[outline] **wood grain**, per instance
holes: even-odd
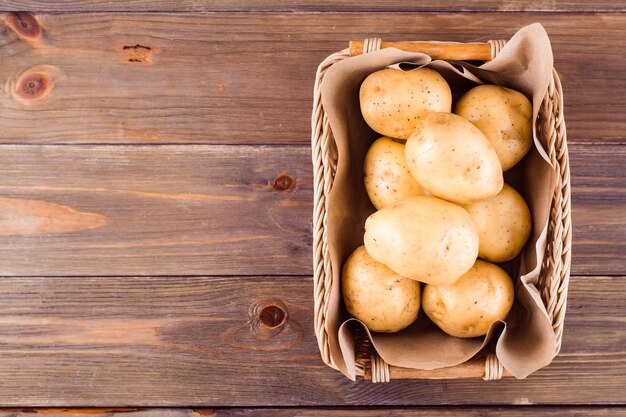
[[[544,11],[548,12],[569,11],[579,12],[620,11],[626,10],[626,4],[622,1],[614,1],[602,0],[591,3],[583,0],[546,1],[538,0],[483,0],[479,2],[461,2],[454,0],[409,2],[398,0],[392,0],[383,2],[372,0],[334,0],[330,1],[310,0],[300,0],[287,3],[283,1],[273,0],[145,0],[109,0],[105,2],[96,0],[55,0],[54,2],[42,0],[5,0],[0,6],[0,10],[14,11],[12,10],[95,12],[93,11],[157,12],[255,11],[308,11],[323,12],[334,11],[367,12],[396,11],[402,12],[465,11],[473,12],[480,11]]]
[[[573,252],[572,267],[575,274],[593,275],[602,270],[610,270],[612,274],[618,274],[626,269],[626,210],[622,205],[626,198],[626,146],[622,145],[617,147],[593,143],[581,145],[570,145],[570,155],[572,190]]]
[[[626,313],[622,305],[626,287],[626,175],[625,62],[626,2],[489,0],[465,6],[451,0],[434,2],[299,0],[289,5],[273,0],[151,0],[69,1],[11,0],[0,3],[0,11],[29,10],[37,12],[0,14],[0,215],[0,406],[0,417],[87,415],[114,417],[293,416],[421,416],[626,415],[626,396]],[[573,271],[562,352],[552,365],[521,381],[395,381],[377,386],[364,381],[351,382],[321,362],[313,332],[311,253],[312,186],[309,143],[312,79],[316,66],[327,54],[346,47],[348,40],[376,34],[387,40],[441,40],[478,41],[509,37],[519,26],[541,20],[550,35],[563,84],[572,163],[574,246]],[[132,407],[127,409],[22,410],[26,407]],[[477,405],[481,408],[410,408],[410,406]],[[539,404],[535,407],[500,407],[504,404]],[[186,407],[143,410],[143,406]],[[550,404],[571,404],[566,407],[541,407]],[[284,406],[329,408],[271,408]]]
[[[556,65],[564,84],[565,110],[570,142],[590,140],[624,143],[626,103],[620,98],[626,94],[626,61],[614,57],[626,56],[626,14],[450,13],[386,13],[364,14],[325,13],[215,13],[200,15],[129,14],[38,14],[34,17],[42,29],[42,37],[30,20],[26,28],[8,24],[11,15],[0,16],[0,79],[8,81],[0,94],[0,143],[226,143],[263,144],[309,143],[313,79],[316,67],[328,54],[347,47],[348,40],[378,34],[385,40],[483,41],[500,38],[507,39],[521,26],[538,21],[544,24],[552,40]],[[25,84],[25,75],[43,73],[53,82]],[[16,93],[35,89],[36,100]]]
[[[104,226],[107,222],[106,218],[101,215],[76,211],[70,207],[44,201],[8,198],[0,198],[0,210],[2,214],[0,218],[0,236],[25,236],[64,233],[73,233],[88,229],[94,229]]]
[[[480,381],[393,381],[387,384],[353,383],[321,362],[313,332],[313,291],[311,277],[147,277],[5,278],[0,281],[0,369],[2,376],[0,403],[8,407],[37,406],[205,406],[348,405],[519,404],[586,403],[597,404],[620,403],[626,398],[623,376],[626,371],[626,313],[622,306],[626,277],[573,277],[571,284],[562,353],[553,364],[524,380]],[[281,305],[286,317],[280,325],[281,331],[269,336],[252,324],[258,319],[256,306],[265,303]]]
[[[0,417],[31,417],[36,414],[46,417],[75,417],[86,416],[107,417],[281,417],[378,417],[382,415],[390,417],[527,417],[540,415],[546,417],[560,417],[564,416],[579,417],[617,417],[626,416],[626,407],[582,406],[533,407],[521,406],[503,406],[499,407],[480,407],[472,408],[462,407],[436,408],[432,407],[374,408],[280,408],[228,408],[206,409],[123,409],[118,410],[104,409],[31,409],[23,410],[17,409],[0,412]]]
[[[31,147],[4,145],[0,150],[0,275],[215,274],[308,274],[311,270],[311,243],[312,189],[309,149],[302,147],[286,149],[278,146],[141,146],[127,147],[105,146],[53,146]]]
[[[190,274],[194,275],[308,274],[312,272],[311,247],[312,177],[309,147],[300,146],[214,146],[210,145],[116,146],[28,146],[2,145],[0,152],[0,275],[75,275]],[[586,144],[575,144],[570,147],[572,170],[574,238],[573,273],[581,275],[623,275],[626,261],[626,224],[624,216],[626,209],[626,146]]]

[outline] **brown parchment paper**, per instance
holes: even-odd
[[[539,23],[518,30],[494,60],[477,67],[464,62],[433,61],[426,54],[406,52],[390,48],[342,60],[328,69],[322,83],[322,102],[337,145],[338,163],[333,187],[328,198],[328,235],[333,275],[326,326],[330,339],[332,361],[342,373],[354,380],[356,376],[354,334],[355,326],[361,326],[369,336],[379,355],[391,365],[420,369],[433,369],[457,365],[473,357],[489,342],[495,342],[497,357],[516,378],[522,378],[550,363],[555,353],[556,337],[536,286],[546,246],[547,223],[556,175],[547,158],[544,143],[535,136],[534,146],[524,160],[505,174],[505,179],[522,193],[529,205],[533,218],[533,231],[524,252],[513,262],[505,265],[516,282],[516,302],[505,321],[493,323],[485,338],[462,339],[449,336],[433,325],[421,311],[416,323],[396,334],[371,333],[358,320],[349,318],[342,303],[340,276],[343,263],[354,249],[363,244],[364,221],[375,210],[368,198],[363,181],[363,161],[370,144],[380,135],[371,130],[362,118],[358,101],[360,84],[372,72],[390,66],[406,70],[425,65],[440,72],[452,87],[454,100],[472,87],[482,82],[506,86],[522,92],[532,99],[535,125],[539,108],[550,81],[553,62],[551,47],[547,34]]]

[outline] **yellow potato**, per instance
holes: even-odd
[[[364,246],[360,246],[350,256],[344,265],[342,272],[342,287],[344,302],[349,313],[354,317],[362,321],[370,330],[380,332],[396,332],[408,326],[416,320],[420,307],[420,284],[416,281],[401,276],[395,273],[383,264],[376,261],[369,256]]]
[[[410,171],[419,184],[436,196],[457,203],[468,203],[495,197],[501,191],[504,182],[502,170],[497,154],[487,139],[476,126],[459,116],[448,113],[430,113],[422,122],[407,141],[405,148],[405,158]]]
[[[464,338],[478,337],[486,334],[491,324],[495,321],[505,319],[512,306],[514,298],[514,289],[512,281],[506,272],[496,265],[478,260],[473,267],[454,284],[447,286],[440,286],[426,285],[423,292],[422,302],[423,310],[432,321],[445,332],[452,336]]]
[[[404,144],[399,143],[388,137],[381,137],[374,142],[369,149],[364,162],[364,182],[369,197],[377,210],[410,196],[419,195],[428,195],[427,191],[422,188],[413,177],[407,168],[404,153]]]
[[[529,100],[521,93],[504,87],[492,85],[482,85],[472,89],[460,98],[455,107],[455,113],[474,123],[487,137],[498,154],[503,170],[508,170],[520,161],[532,146],[532,106]]]
[[[512,259],[520,253],[529,237],[531,230],[531,215],[528,207],[522,196],[513,188],[505,184],[501,192],[492,199],[466,205],[463,206],[470,214],[477,227],[479,235],[479,257],[492,262],[504,262]]]
[[[364,242],[368,253],[376,260],[386,265],[392,270],[401,275],[419,281],[439,285],[445,285],[453,283],[473,265],[477,257],[479,243],[477,230],[466,210],[456,205],[434,197],[414,196],[400,201],[384,208],[373,214],[366,220]]]
[[[452,97],[450,88],[444,78],[436,71],[426,68],[421,68],[408,71],[387,68],[370,74],[363,82],[360,89],[360,104],[363,117],[371,128],[382,135],[403,139],[407,139],[425,115],[429,112],[451,112]]]

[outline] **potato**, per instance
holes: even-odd
[[[496,152],[487,139],[476,126],[459,116],[448,113],[432,113],[427,115],[407,141],[405,148],[405,157],[410,171],[420,185],[437,197],[457,203],[468,203],[493,198],[501,191],[504,183],[502,169]]]
[[[472,89],[460,98],[455,107],[455,113],[474,123],[485,135],[494,147],[502,166],[505,171],[512,167],[520,161],[532,146],[532,106],[529,100],[521,93],[504,87],[492,85],[482,85]]]
[[[477,230],[466,210],[456,205],[434,197],[414,196],[400,201],[384,208],[373,214],[366,220],[364,242],[368,253],[376,260],[386,265],[395,272],[405,277],[430,284],[445,285],[453,283],[473,265],[477,257],[479,243]]]
[[[407,168],[404,153],[404,144],[387,137],[381,137],[372,144],[367,153],[364,163],[364,182],[369,197],[377,210],[410,196],[419,195],[426,195],[430,194],[419,185]]]
[[[466,273],[454,284],[447,286],[426,285],[423,292],[422,302],[423,310],[432,321],[445,332],[452,336],[464,338],[478,337],[486,334],[491,324],[495,321],[505,319],[512,306],[514,298],[514,289],[512,281],[506,272],[496,265],[478,260],[470,270]]]
[[[501,192],[492,199],[463,206],[470,214],[478,230],[479,236],[479,257],[492,262],[504,262],[512,259],[520,253],[529,237],[531,230],[531,216],[528,206],[520,194],[506,183]]]
[[[429,112],[451,112],[452,97],[450,88],[444,78],[436,71],[426,68],[421,68],[408,71],[387,68],[370,74],[363,82],[360,89],[360,103],[362,115],[369,126],[374,130],[382,135],[402,139],[407,139],[425,115]]]
[[[370,330],[378,332],[396,332],[408,326],[416,320],[420,307],[420,284],[416,281],[401,276],[395,273],[383,264],[376,261],[369,256],[364,246],[360,246],[350,256],[344,265],[342,272],[342,286],[344,302],[349,313],[354,317],[362,321]]]

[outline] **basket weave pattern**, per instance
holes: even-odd
[[[537,124],[537,133],[546,143],[551,164],[559,174],[554,188],[548,230],[546,254],[541,269],[538,286],[557,339],[556,355],[560,349],[562,338],[571,260],[571,213],[570,178],[561,86],[558,74],[553,69],[553,76],[540,108]],[[332,285],[333,276],[327,237],[327,197],[333,185],[337,161],[337,151],[330,127],[321,102],[321,83],[327,69],[335,63],[349,57],[349,50],[345,49],[328,57],[319,65],[315,79],[312,121],[312,157],[314,169],[314,213],[313,217],[314,283],[314,298],[315,330],[322,359],[327,365],[336,368],[331,358],[329,340],[325,324],[328,313],[328,301]],[[357,375],[371,375],[372,382],[387,382],[390,377],[389,365],[375,353],[368,340],[364,336],[357,339]],[[494,354],[488,354],[485,358],[484,379],[500,379],[503,375],[503,366]],[[364,54],[380,49],[380,39],[374,38],[365,40]],[[490,41],[494,55],[505,45],[502,41]],[[449,371],[450,377],[454,377],[454,366]]]

